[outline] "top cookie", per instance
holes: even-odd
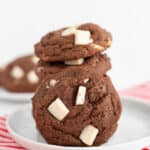
[[[78,26],[76,26],[65,28],[55,31],[49,33],[42,37],[41,41],[35,45],[35,52],[38,57],[42,60],[48,62],[61,61],[68,60],[72,60],[81,58],[85,58],[93,55],[97,53],[98,52],[103,51],[107,48],[111,46],[112,38],[111,34],[104,29],[99,26],[95,24],[90,23],[86,23]]]

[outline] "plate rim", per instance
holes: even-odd
[[[15,92],[10,92],[5,90],[4,88],[0,87],[0,101],[7,100],[5,101],[18,102],[30,102],[30,101],[34,94],[34,92],[19,93]],[[13,97],[13,95],[18,95],[18,98],[17,96]],[[23,97],[25,97],[26,95],[26,98]],[[20,97],[21,95],[22,97]],[[5,96],[6,95],[8,96]]]
[[[108,148],[106,149],[113,148],[118,148],[124,146],[131,145],[136,144],[134,145],[139,145],[141,143],[145,143],[145,147],[147,142],[148,145],[150,140],[150,135],[146,137],[131,141],[118,144],[103,146],[104,145],[99,146],[85,147],[78,147],[64,146],[54,145],[45,143],[41,143],[33,140],[31,139],[29,139],[21,135],[16,133],[11,127],[9,124],[9,123],[11,119],[17,112],[22,111],[28,108],[29,109],[33,108],[32,107],[31,103],[30,105],[25,106],[24,108],[20,108],[16,110],[12,113],[10,114],[9,115],[6,121],[6,125],[7,129],[12,137],[16,142],[16,138],[19,139],[20,139],[24,142],[25,142],[35,145],[39,145],[45,147],[49,146],[49,147],[56,149],[60,149],[60,150],[64,149],[68,150],[72,149],[70,150],[76,150],[80,149],[85,150],[96,150],[94,149],[102,150],[104,148]],[[129,98],[122,96],[124,97],[121,97],[122,100],[135,102],[138,103],[145,105],[148,105],[150,108],[150,102],[146,100],[141,100],[137,99]],[[17,143],[21,145],[23,145],[19,143],[19,142]]]

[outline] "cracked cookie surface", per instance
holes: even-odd
[[[105,50],[109,47],[111,46],[112,38],[111,34],[104,29],[97,25],[92,23],[86,23],[73,28],[70,32],[72,34],[63,35],[63,32],[69,28],[65,28],[55,31],[51,32],[47,34],[41,38],[40,42],[35,45],[35,54],[42,60],[47,62],[71,60],[76,59],[89,57],[97,53],[97,52],[101,52]],[[87,41],[89,35],[85,33],[88,32],[90,33],[91,42]],[[80,44],[76,44],[75,41],[78,40]],[[82,31],[77,34],[76,30]],[[83,42],[84,44],[81,43]]]
[[[32,100],[33,108],[33,115],[36,122],[36,125],[38,129],[47,142],[51,144],[69,146],[86,146],[79,138],[80,134],[84,127],[90,124],[97,128],[99,132],[93,144],[94,145],[99,145],[107,141],[115,131],[117,127],[117,122],[120,116],[121,112],[121,106],[120,99],[110,80],[108,76],[104,75],[100,76],[93,71],[82,71],[74,69],[68,70],[70,71],[62,72],[56,75],[51,75],[47,76],[40,86]],[[53,115],[49,113],[48,108],[55,100],[56,98],[60,98],[69,111],[66,117],[61,121],[56,119]],[[79,86],[84,86],[86,89],[86,93],[83,105],[76,105],[76,99]],[[51,84],[50,80],[56,81],[55,84]]]

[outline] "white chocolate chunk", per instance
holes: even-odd
[[[100,51],[104,50],[104,47],[100,45],[96,44],[91,43],[93,44],[90,45],[94,48],[99,50]]]
[[[37,75],[34,70],[30,70],[32,71],[28,72],[27,77],[28,81],[33,84],[34,84],[38,83],[39,79]]]
[[[16,67],[13,67],[12,71],[10,73],[11,76],[16,79],[20,79],[24,76],[24,72],[22,68],[18,66],[14,66]]]
[[[82,58],[79,59],[67,61],[65,61],[65,64],[68,65],[80,65],[84,63],[84,59]]]
[[[76,105],[83,105],[85,101],[86,91],[86,87],[82,86],[79,86],[79,87],[76,99]]]
[[[78,45],[85,45],[93,42],[93,38],[92,40],[90,31],[82,30],[80,30],[76,29],[80,26],[75,26],[68,28],[64,30],[61,34],[63,36],[68,36],[74,34],[75,36],[75,44]]]
[[[61,100],[62,99],[58,98],[56,100],[49,105],[48,110],[57,120],[61,121],[62,120],[68,115],[69,111],[69,110],[64,104]]]
[[[80,135],[80,140],[85,144],[89,146],[93,145],[94,142],[99,131],[99,130],[92,125],[87,125],[82,131]]]
[[[44,67],[37,67],[36,71],[39,73],[44,70]]]
[[[85,45],[93,42],[93,40],[91,38],[91,33],[89,31],[77,30],[75,33],[75,44],[78,45]]]
[[[35,56],[32,57],[32,62],[35,64],[37,64],[39,60],[39,58]]]
[[[112,40],[108,40],[108,41],[107,45],[110,46],[112,45]]]
[[[62,32],[62,36],[68,36],[72,34],[75,34],[76,30],[76,26],[74,26],[69,28],[68,28]]]
[[[57,81],[53,79],[51,79],[50,82],[50,86],[54,87],[56,85]]]
[[[84,83],[86,83],[90,80],[88,78],[86,79],[84,79]]]

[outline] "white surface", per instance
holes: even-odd
[[[23,102],[22,101],[26,102],[30,102],[31,98],[33,97],[33,93],[12,93],[5,90],[1,88],[0,89],[0,101],[4,100],[7,101],[11,101],[14,102],[14,101],[18,102],[16,101],[21,102],[19,101]]]
[[[112,60],[113,69],[110,74],[111,74],[113,81],[118,88],[122,88],[127,87],[133,84],[150,79],[150,69],[147,68],[150,64],[150,46],[149,42],[150,30],[150,0],[111,0],[113,1],[107,0],[81,0],[61,0],[23,0],[25,1],[15,0],[12,1],[8,0],[1,0],[0,3],[0,58],[0,62],[4,62],[13,58],[17,55],[24,53],[33,52],[33,45],[38,42],[41,37],[51,30],[70,25],[79,24],[85,22],[94,22],[101,25],[107,29],[112,32],[113,38],[113,43],[111,48],[107,51]]]
[[[75,150],[79,149],[94,150],[125,150],[134,150],[142,148],[144,146],[149,144],[150,138],[150,123],[149,119],[150,113],[150,104],[142,101],[130,100],[125,100],[124,98],[123,103],[123,113],[121,117],[117,131],[114,135],[109,141],[109,142],[100,147],[101,146],[89,148],[74,148],[70,147],[66,148],[52,145],[44,144],[45,143],[37,131],[35,127],[34,121],[31,114],[31,107],[26,107],[23,109],[17,111],[11,115],[9,117],[7,124],[8,128],[10,132],[16,140],[19,143],[29,149],[32,150],[38,149],[39,150],[51,150],[53,149],[58,150],[62,149],[67,150]]]
[[[12,93],[8,92],[1,88],[0,89],[0,115],[9,114],[18,108],[22,107],[27,104],[30,103],[31,103],[31,99],[33,95],[34,94],[20,94]]]

